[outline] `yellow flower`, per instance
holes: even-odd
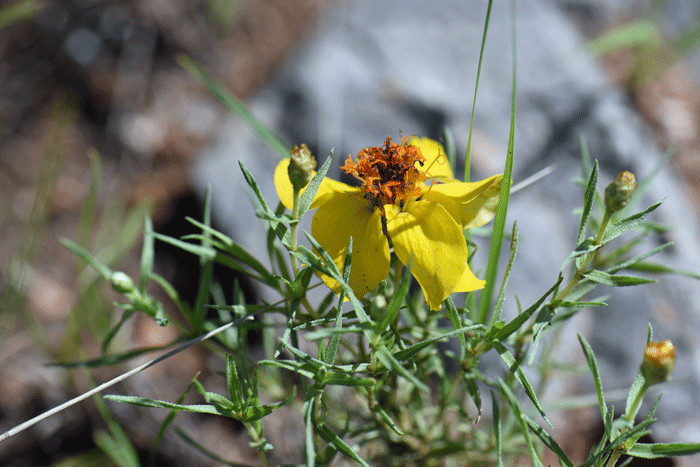
[[[503,175],[497,175],[479,182],[466,183],[455,180],[439,143],[427,138],[402,139],[402,145],[395,144],[389,136],[383,146],[364,148],[358,155],[356,164],[349,155],[342,169],[360,180],[360,187],[353,187],[327,178],[323,180],[311,205],[311,209],[318,208],[312,220],[312,234],[341,270],[350,237],[353,238],[352,264],[349,284],[358,297],[374,289],[389,273],[391,248],[404,265],[412,264],[412,273],[423,290],[427,303],[432,310],[439,310],[443,301],[453,292],[468,292],[483,288],[484,282],[473,275],[467,263],[467,248],[462,229],[484,225],[494,217]],[[289,159],[284,159],[275,170],[275,184],[281,200],[286,207],[292,208],[293,190],[287,174]],[[321,276],[329,287],[339,293],[339,283],[326,276]]]

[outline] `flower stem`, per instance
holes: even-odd
[[[571,292],[576,285],[585,277],[584,274],[590,266],[598,252],[597,249],[588,253],[582,265],[578,268],[566,287],[558,293],[554,299],[554,301],[564,300]],[[610,209],[606,208],[598,233],[594,240],[594,246],[600,246],[604,235],[613,213]]]
[[[293,207],[291,216],[293,221],[290,225],[291,243],[290,248],[290,252],[297,252],[298,246],[298,226],[299,206],[299,202],[301,194],[301,190],[294,190],[293,203]],[[293,255],[291,255],[292,267],[295,279],[299,274],[299,266],[297,258]]]
[[[268,458],[264,447],[266,443],[265,439],[262,436],[261,429],[259,430],[251,423],[244,423],[245,426],[256,450],[264,467],[271,467],[271,464]]]

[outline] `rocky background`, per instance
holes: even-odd
[[[422,135],[440,139],[444,126],[450,127],[462,154],[466,144],[486,2],[398,0],[320,0],[96,1],[76,0],[44,3],[13,2],[19,17],[0,30],[0,230],[0,283],[3,287],[0,356],[0,432],[5,430],[90,388],[87,374],[43,366],[51,361],[80,359],[75,342],[81,341],[90,357],[100,355],[90,330],[106,326],[116,311],[87,273],[76,275],[76,259],[56,241],[61,237],[90,236],[96,252],[130,274],[138,271],[139,214],[149,209],[157,230],[177,237],[189,232],[184,216],[200,217],[203,187],[212,185],[215,224],[252,250],[262,251],[259,224],[247,202],[236,160],[243,159],[271,198],[275,197],[270,175],[278,159],[240,121],[230,115],[175,62],[182,52],[205,66],[226,87],[246,101],[256,115],[291,144],[306,142],[320,159],[335,148],[336,163],[366,146],[379,144],[388,135]],[[666,198],[654,220],[679,226],[658,240],[676,243],[659,261],[698,273],[700,258],[697,210],[700,193],[698,69],[698,1],[668,0],[655,12],[638,0],[597,1],[520,0],[517,5],[518,94],[514,182],[518,182],[544,168],[554,167],[553,173],[512,197],[510,217],[518,220],[522,241],[511,279],[508,312],[515,313],[514,294],[529,304],[550,286],[573,244],[577,221],[571,210],[581,204],[581,192],[570,181],[581,174],[579,137],[585,137],[592,157],[601,163],[601,186],[622,170],[632,170],[640,179],[652,172],[670,145],[676,146],[669,162],[655,179],[643,204]],[[602,364],[604,387],[611,391],[627,388],[637,370],[649,321],[654,325],[656,339],[673,339],[679,356],[673,383],[666,385],[654,430],[655,441],[700,441],[700,300],[697,280],[673,276],[647,288],[614,290],[605,309],[581,313],[564,334],[561,358],[581,362],[574,332],[585,332]],[[511,79],[510,6],[495,1],[476,109],[472,169],[476,178],[502,170],[508,139]],[[86,402],[0,444],[0,465],[46,465],[94,450],[93,435],[106,427],[93,402]],[[223,384],[219,362],[197,347],[127,381],[112,392],[175,400],[198,370],[209,389]],[[198,442],[236,462],[256,462],[241,426],[205,417],[178,417],[178,425]],[[584,53],[584,44],[598,35],[641,19],[654,26],[644,44],[601,56]],[[560,438],[574,456],[583,456],[596,430],[595,410],[561,414]],[[149,443],[164,414],[110,405],[146,461]],[[176,285],[186,299],[196,292],[196,261],[160,246],[157,259],[159,271]],[[299,420],[282,416],[267,431],[278,462],[298,462]],[[166,343],[175,336],[146,319],[137,319],[115,344],[127,348]],[[205,465],[210,462],[174,436],[165,439],[155,458],[158,465]],[[102,186],[95,220],[80,215],[90,180],[89,155],[99,153],[102,164]],[[591,392],[590,380],[551,388],[551,397]],[[94,378],[101,383],[129,366],[95,370]],[[677,459],[674,465],[697,465],[700,459]],[[265,290],[248,289],[248,298],[265,297]],[[622,408],[625,400],[612,398],[608,402]],[[219,276],[225,288],[234,278]]]

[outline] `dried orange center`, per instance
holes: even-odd
[[[416,163],[422,166],[425,160],[418,147],[407,145],[403,136],[401,145],[393,143],[391,137],[387,137],[383,146],[369,147],[359,151],[357,158],[357,164],[353,162],[350,155],[342,168],[346,173],[351,174],[360,180],[366,197],[375,205],[392,204],[402,205],[406,199],[417,198],[422,194],[421,182],[425,181],[425,175],[418,170]]]

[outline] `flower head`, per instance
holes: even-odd
[[[674,344],[669,340],[663,341],[652,341],[645,347],[644,358],[641,368],[643,374],[649,383],[652,384],[667,381],[675,365],[676,358]]]
[[[389,136],[382,146],[366,148],[359,152],[355,163],[350,155],[342,169],[360,180],[360,187],[354,187],[326,178],[321,184],[310,208],[319,208],[312,219],[312,234],[338,266],[342,267],[349,239],[353,237],[352,266],[349,283],[356,295],[361,296],[374,289],[389,273],[391,247],[401,263],[413,265],[411,271],[421,287],[431,309],[438,310],[445,299],[453,292],[468,292],[482,288],[484,282],[473,275],[467,263],[467,248],[463,233],[464,229],[485,224],[494,216],[502,179],[501,174],[479,182],[466,183],[455,180],[439,143],[426,138],[403,139],[399,146]],[[292,187],[286,175],[289,159],[280,162],[275,173],[275,184],[281,200],[290,209],[292,204]],[[332,278],[321,276],[333,290],[339,291],[339,286]]]

